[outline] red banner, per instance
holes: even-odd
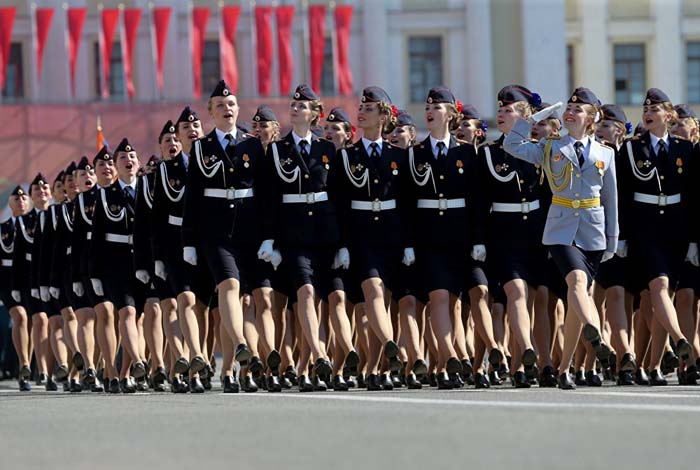
[[[321,78],[325,51],[325,21],[326,5],[310,5],[308,9],[309,23],[309,45],[310,57],[311,83],[312,89],[318,93],[320,89]]]
[[[157,7],[153,9],[153,17],[155,30],[156,62],[156,76],[158,89],[162,92],[163,84],[163,68],[165,48],[167,40],[167,36],[171,11],[171,7]]]
[[[223,78],[234,93],[237,93],[238,83],[238,70],[235,49],[235,39],[237,24],[240,14],[240,6],[223,6],[221,10],[222,27],[220,30],[220,50],[221,70]]]
[[[6,77],[6,71],[9,59],[12,33],[14,20],[16,12],[16,7],[2,7],[0,10],[0,91],[4,89]]]
[[[338,92],[342,95],[350,95],[353,91],[353,80],[349,60],[349,41],[353,10],[353,6],[337,6],[334,13],[335,17],[336,42],[337,50],[337,58],[335,62]]]
[[[279,73],[279,94],[284,97],[289,93],[294,71],[294,66],[291,37],[294,14],[294,6],[279,6],[276,10],[277,32],[278,63]]]
[[[124,38],[122,46],[123,54],[123,61],[125,78],[127,94],[130,99],[134,98],[135,92],[132,76],[132,56],[133,50],[136,40],[139,25],[141,17],[141,9],[137,8],[124,9],[124,34],[121,36]]]
[[[102,97],[107,99],[110,95],[109,85],[110,67],[114,38],[119,18],[119,9],[106,9],[102,11],[101,25],[99,37],[99,41],[101,50],[102,88]]]
[[[53,8],[37,8],[35,12],[36,26],[37,61],[37,78],[41,82],[42,72],[43,54],[52,20],[53,14]]]
[[[201,78],[201,67],[207,23],[210,15],[210,11],[208,7],[194,7],[192,13],[192,55],[193,77],[193,97],[200,98],[202,93]]]
[[[75,74],[83,27],[87,12],[87,8],[69,8],[67,12],[68,20],[68,55],[70,68],[71,84],[72,93],[75,95]]]
[[[255,6],[255,17],[257,44],[257,71],[258,91],[260,96],[266,97],[270,95],[271,89],[272,44],[271,19],[272,7],[266,6]]]

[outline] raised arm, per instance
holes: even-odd
[[[508,135],[505,136],[504,143],[504,150],[516,158],[526,161],[533,164],[542,164],[544,159],[544,144],[531,142],[530,137],[531,124],[526,120],[519,118]]]

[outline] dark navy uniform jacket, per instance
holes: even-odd
[[[96,185],[87,191],[79,193],[74,209],[74,221],[71,239],[71,266],[73,282],[82,282],[84,278],[89,278],[88,259],[88,250],[92,237],[92,222],[100,188]]]
[[[28,213],[17,218],[15,224],[15,232],[11,286],[11,290],[19,290],[24,295],[29,292],[31,284],[32,260],[35,229],[39,219],[37,211],[33,209]],[[26,304],[28,299],[21,299]]]

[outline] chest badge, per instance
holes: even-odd
[[[329,170],[329,158],[325,155],[322,156],[322,161],[326,170]]]
[[[250,165],[249,160],[250,162],[250,158],[248,154],[243,154],[242,159],[244,163],[243,164],[244,168],[249,168]]]
[[[462,161],[462,160],[457,160],[456,162],[456,166],[458,169],[458,173],[463,175],[464,171],[463,167],[464,165]]]
[[[604,161],[600,160],[597,160],[595,163],[596,168],[598,168],[598,173],[602,176],[604,173],[605,168],[605,164]]]
[[[396,176],[397,174],[398,176],[398,166],[396,162],[392,161],[391,163],[392,175]]]
[[[557,162],[561,161],[563,157],[562,156],[562,155],[557,153],[557,154],[554,155],[553,158],[554,161]]]

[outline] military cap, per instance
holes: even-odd
[[[135,151],[135,150],[126,137],[122,139],[118,145],[115,150],[115,154],[119,152],[128,152]]]
[[[400,110],[398,111],[397,122],[397,126],[405,126],[409,125],[411,126],[415,126],[415,124],[411,115],[405,110]]]
[[[41,172],[39,172],[34,178],[30,184],[30,186],[35,186],[33,185],[41,186],[47,184],[47,180]]]
[[[361,99],[361,102],[365,103],[372,102],[383,102],[391,105],[392,101],[386,91],[379,87],[375,86],[371,86],[364,89]]]
[[[177,120],[176,124],[178,124],[182,122],[191,122],[198,121],[199,119],[195,111],[194,111],[188,106],[186,106],[182,111],[180,115]]]
[[[539,95],[520,85],[508,85],[500,90],[498,94],[498,107],[513,104],[513,103],[525,101],[535,108],[541,105],[541,99]]]
[[[426,101],[428,103],[450,103],[455,104],[456,99],[450,89],[446,87],[442,86],[438,86],[430,89],[427,96]]]
[[[17,185],[12,191],[10,194],[12,195],[10,196],[21,196],[26,194],[26,191],[19,185]]]
[[[254,116],[253,117],[253,121],[258,122],[277,122],[278,120],[275,115],[272,109],[267,105],[263,104],[258,107]]]
[[[251,128],[245,123],[240,123],[236,125],[236,127],[237,129],[244,134],[251,134]]]
[[[692,118],[697,119],[697,117],[694,111],[686,104],[681,104],[674,106],[674,109],[678,115],[678,117],[682,119],[687,118]]]
[[[154,167],[158,165],[162,160],[162,158],[154,154],[153,156],[152,154],[147,163],[147,166],[152,167]]]
[[[661,90],[657,88],[651,88],[646,92],[646,97],[644,103],[646,105],[660,104],[668,102],[669,103],[671,102],[670,98]]]
[[[109,151],[106,146],[103,146],[94,158],[93,161],[93,166],[96,165],[97,160],[109,161],[113,160],[111,153]]]
[[[61,170],[56,176],[53,182],[54,186],[58,181],[62,182],[65,176],[65,170]]]
[[[77,166],[75,162],[71,162],[67,167],[64,172],[63,181],[67,177],[72,177],[74,172],[77,168]]]
[[[480,114],[476,108],[472,105],[468,104],[464,105],[463,105],[461,113],[462,115],[462,119],[480,119]]]
[[[585,104],[592,105],[601,105],[600,101],[596,95],[589,89],[585,87],[577,87],[574,91],[569,99],[569,103]]]
[[[300,84],[296,89],[292,97],[293,100],[298,101],[314,101],[321,100],[311,87],[305,84]]]
[[[222,96],[220,97],[225,97],[233,94],[232,90],[228,86],[224,80],[220,80],[210,96],[210,98],[217,97]]]
[[[351,121],[349,116],[342,107],[333,107],[330,111],[326,119],[327,122],[345,122],[350,123]]]
[[[165,134],[172,134],[176,133],[176,128],[172,121],[168,120],[165,124],[161,131],[159,135],[159,142]]]
[[[92,169],[92,165],[90,165],[88,158],[84,155],[79,162],[77,166],[76,170],[79,170],[88,171]]]

